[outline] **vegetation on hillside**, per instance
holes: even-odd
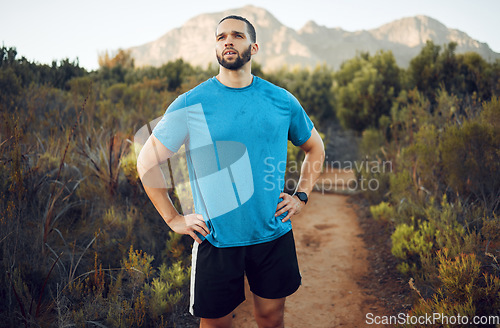
[[[411,61],[409,68],[401,78],[402,90],[392,101],[386,114],[381,115],[377,124],[362,131],[362,151],[367,157],[392,164],[390,171],[381,172],[367,169],[357,173],[366,178],[376,178],[380,183],[380,189],[366,191],[364,196],[372,202],[371,211],[374,219],[390,222],[392,229],[392,254],[400,260],[398,268],[402,275],[411,280],[411,287],[415,290],[412,310],[409,314],[418,317],[426,314],[439,313],[449,317],[465,316],[472,321],[474,316],[498,316],[500,312],[500,216],[500,103],[499,99],[500,63],[489,64],[476,54],[454,55],[455,44],[450,44],[442,49],[429,42],[421,53]],[[432,327],[425,324],[408,325],[404,327]],[[459,327],[444,322],[442,327]],[[476,326],[495,327],[491,324]]]

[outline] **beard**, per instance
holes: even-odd
[[[222,55],[216,55],[218,61],[220,65],[227,69],[232,70],[237,70],[239,69],[248,62],[251,58],[251,44],[241,55],[238,53],[237,59],[232,62],[228,62]]]

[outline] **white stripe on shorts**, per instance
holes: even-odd
[[[192,249],[192,263],[191,272],[190,293],[190,308],[189,310],[192,315],[194,315],[193,305],[194,305],[195,280],[196,270],[196,266],[198,251],[198,246],[199,246],[198,242],[194,241]]]

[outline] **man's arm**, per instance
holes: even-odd
[[[202,215],[194,213],[184,216],[179,214],[173,205],[168,195],[168,191],[163,174],[159,164],[166,162],[174,153],[167,148],[152,134],[151,134],[138,156],[137,163],[137,169],[144,188],[148,196],[163,219],[172,230],[177,233],[189,235],[200,244],[202,240],[196,235],[195,231],[204,236],[210,233],[203,219]]]
[[[309,196],[314,186],[322,171],[325,154],[323,142],[316,129],[313,128],[310,138],[303,144],[299,147],[305,152],[305,157],[302,164],[300,177],[296,191],[297,192],[304,192]],[[280,196],[284,200],[278,204],[275,216],[278,216],[288,211],[287,216],[281,220],[285,222],[291,218],[294,215],[299,213],[305,204],[296,196],[292,196],[286,193],[281,193]]]

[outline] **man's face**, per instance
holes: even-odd
[[[227,19],[219,24],[216,34],[216,56],[219,64],[227,69],[233,70],[237,70],[250,61],[252,53],[252,44],[249,38],[247,31],[246,23],[242,21],[233,19]]]

